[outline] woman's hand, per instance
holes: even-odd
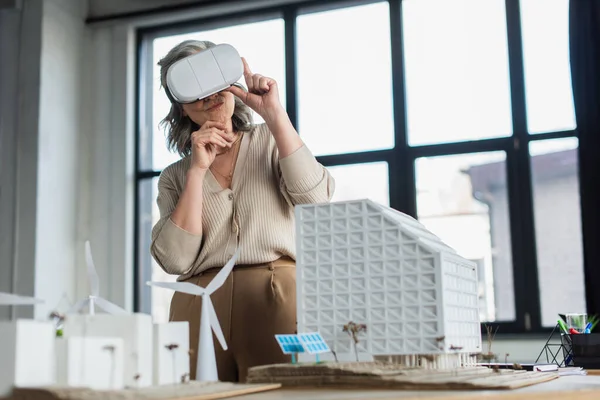
[[[274,121],[285,111],[281,105],[279,98],[277,84],[275,80],[261,75],[252,73],[245,58],[242,57],[244,68],[244,76],[246,84],[248,88],[248,92],[236,86],[231,86],[228,90],[243,101],[248,106],[261,116],[267,123]]]
[[[234,139],[234,134],[226,132],[226,126],[224,122],[208,121],[197,131],[193,132],[191,136],[192,146],[192,162],[191,164],[192,168],[197,168],[204,171],[208,170],[219,153],[231,147]]]

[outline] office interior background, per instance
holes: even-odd
[[[43,318],[54,308],[64,308],[88,293],[82,243],[90,239],[104,297],[134,311],[150,313],[158,320],[167,320],[170,294],[144,285],[147,280],[175,280],[161,271],[149,254],[151,228],[158,218],[156,184],[161,170],[179,158],[168,151],[160,123],[170,105],[159,83],[157,61],[181,40],[194,39],[234,45],[254,71],[277,79],[283,103],[303,140],[336,179],[335,200],[369,198],[414,216],[449,245],[478,264],[481,323],[499,326],[496,351],[510,353],[518,361],[534,361],[560,312],[600,313],[600,292],[593,289],[600,280],[600,216],[597,209],[600,198],[594,190],[599,177],[600,127],[600,44],[587,41],[600,23],[600,7],[592,0],[393,0],[385,1],[295,0],[247,1],[135,0],[15,0],[0,2],[0,291],[38,296],[47,302],[36,309],[0,308],[0,319],[28,316]]]

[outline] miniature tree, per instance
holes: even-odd
[[[49,317],[53,322],[55,326],[56,334],[57,337],[62,337],[63,335],[63,324],[65,319],[65,315],[60,313],[56,311],[54,311],[50,313]]]
[[[102,348],[102,349],[111,353],[111,366],[110,371],[111,369],[110,378],[110,388],[114,388],[115,377],[116,373],[115,350],[115,346],[111,345],[107,345]]]
[[[356,357],[356,361],[359,361],[358,352],[357,346],[359,342],[359,338],[358,336],[362,333],[367,331],[367,326],[364,324],[357,324],[351,321],[343,327],[343,332],[348,333],[352,340],[355,353]]]
[[[177,382],[176,359],[176,352],[175,350],[180,346],[177,344],[173,343],[171,344],[165,345],[165,348],[169,350],[171,352],[172,356],[172,362],[173,382]]]
[[[522,364],[514,362],[516,363],[512,363],[512,368],[515,370],[521,370],[523,369]],[[509,368],[508,364],[508,358],[510,355],[511,354],[507,353],[505,355],[505,368]]]
[[[497,355],[493,353],[491,349],[492,347],[493,341],[498,330],[499,326],[496,327],[495,331],[491,330],[494,329],[490,326],[486,324],[485,326],[487,335],[487,352],[482,354],[480,356],[482,360],[489,362],[493,360],[497,360]]]
[[[336,352],[332,349],[331,352],[334,358],[336,363],[338,363],[339,362],[337,356]]]
[[[138,371],[138,373],[134,374],[133,379],[135,382],[136,389],[140,387],[140,383],[141,375]],[[137,360],[138,358],[138,353],[136,352],[135,351],[132,355],[133,358]],[[137,362],[136,365],[138,365]]]

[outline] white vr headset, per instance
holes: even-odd
[[[166,78],[167,84],[167,91],[175,102],[182,103],[191,103],[205,98],[229,87],[238,81],[242,75],[244,69],[242,60],[236,49],[232,46],[227,44],[221,44],[199,52],[175,62],[168,70]]]

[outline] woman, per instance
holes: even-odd
[[[180,275],[177,280],[191,282],[205,287],[240,246],[238,263],[224,285],[211,296],[229,349],[225,352],[219,345],[215,345],[218,372],[220,381],[245,381],[248,367],[290,361],[281,352],[274,338],[274,334],[290,334],[296,331],[295,242],[294,233],[294,204],[328,202],[333,194],[334,182],[327,170],[319,164],[297,134],[278,98],[277,83],[272,79],[253,73],[244,59],[244,76],[248,92],[236,85],[192,104],[177,104],[171,99],[171,110],[163,122],[168,130],[168,145],[184,158],[164,169],[159,179],[157,201],[161,218],[153,228],[151,252],[156,261],[167,273]],[[196,359],[201,303],[200,297],[175,293],[171,303],[170,320],[190,322],[191,376],[195,377]],[[162,85],[168,93],[165,73],[173,63],[185,57],[213,46],[212,42],[186,41],[174,47],[160,62]],[[254,125],[250,108],[264,119],[264,124]]]

